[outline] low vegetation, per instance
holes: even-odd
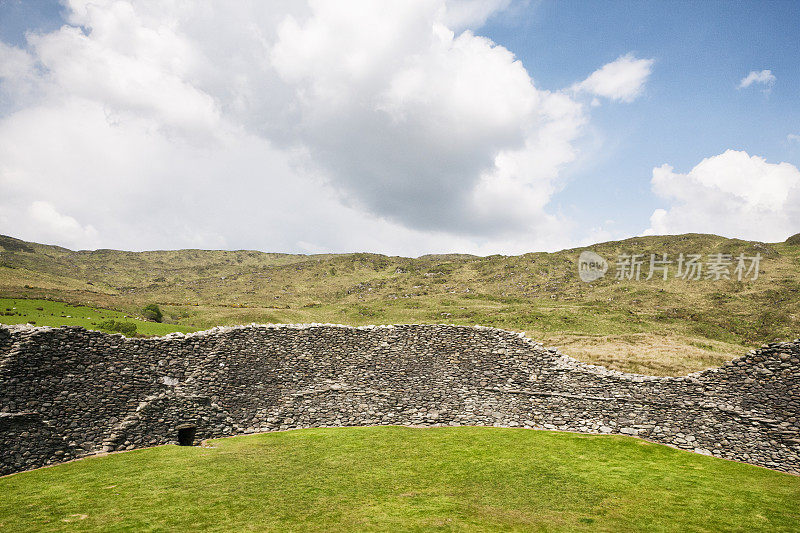
[[[137,328],[136,324],[128,322],[123,322],[111,320],[107,320],[100,323],[98,328],[106,332],[115,333],[121,333],[129,338],[137,335]]]
[[[162,322],[163,318],[163,315],[158,305],[156,304],[149,304],[144,307],[143,311],[143,315],[145,319],[155,322]]]
[[[624,436],[596,436],[517,429],[485,428],[427,428],[373,427],[298,430],[208,441],[204,447],[166,446],[85,459],[0,479],[0,529],[10,531],[406,531],[429,530],[528,531],[797,531],[800,527],[800,478],[749,465],[698,455]]]

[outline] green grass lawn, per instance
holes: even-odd
[[[703,456],[623,436],[596,436],[517,429],[485,428],[427,428],[378,427],[297,430],[208,441],[209,448],[167,446],[97,457],[0,479],[0,531],[347,531],[494,530],[709,531],[729,530],[800,531],[800,478],[757,467]]]
[[[22,324],[29,323],[39,326],[81,326],[87,329],[99,330],[99,324],[107,320],[111,320],[134,323],[137,328],[137,333],[143,335],[163,335],[175,331],[186,332],[195,331],[199,328],[171,324],[151,322],[132,315],[117,311],[39,299],[22,299],[0,298],[0,323],[9,324]]]

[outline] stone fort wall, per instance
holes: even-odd
[[[474,425],[535,428],[632,435],[698,452],[800,474],[800,342],[771,344],[720,367],[682,377],[654,377],[622,373],[579,362],[517,334],[492,328],[430,325],[350,327],[331,325],[221,327],[194,334],[175,334],[153,339],[127,338],[71,327],[0,326],[0,474],[12,473],[98,453],[215,437],[305,427],[396,424],[407,425]]]

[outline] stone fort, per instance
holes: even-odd
[[[795,474],[800,473],[800,341],[768,344],[720,367],[680,377],[657,377],[622,373],[577,361],[518,334],[492,328],[437,325],[413,325],[354,327],[312,324],[223,327],[192,334],[172,334],[159,338],[128,338],[72,327],[0,326],[0,476],[100,453],[167,444],[196,444],[208,438],[296,428],[370,425],[471,425],[531,428],[635,436],[708,455],[751,463]]]

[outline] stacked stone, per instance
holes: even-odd
[[[238,434],[298,428],[396,424],[429,426],[472,425],[533,428],[632,435],[698,452],[800,474],[800,342],[769,344],[721,367],[677,378],[628,374],[582,363],[517,334],[492,328],[437,325],[372,326],[357,328],[326,324],[223,327],[188,335],[174,334],[152,339],[126,338],[77,328],[0,327],[0,474],[11,473],[97,453],[176,443],[180,427],[196,428],[195,440]]]

